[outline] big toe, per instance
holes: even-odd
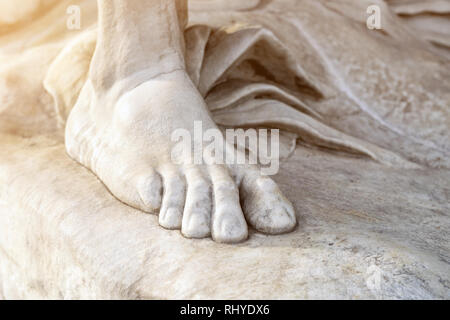
[[[294,229],[297,223],[294,208],[288,199],[284,196],[276,183],[270,178],[266,176],[262,176],[258,173],[245,176],[241,185],[241,193],[243,200],[243,209],[248,222],[256,229],[261,232],[271,234],[278,234],[288,232]]]

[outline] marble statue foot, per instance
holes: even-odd
[[[261,174],[257,167],[234,165],[201,164],[193,165],[184,160],[176,166],[171,156],[174,143],[171,138],[173,131],[181,128],[193,133],[194,121],[201,121],[203,130],[216,127],[207,110],[206,104],[184,70],[177,70],[156,76],[127,88],[122,84],[127,83],[126,79],[106,92],[96,89],[95,82],[88,79],[66,125],[66,150],[71,157],[94,172],[116,198],[129,205],[149,213],[159,213],[159,224],[166,229],[180,229],[184,236],[190,238],[202,238],[210,236],[216,241],[229,243],[243,241],[248,237],[247,223],[259,231],[271,234],[277,234],[291,231],[297,225],[294,209],[273,180]]]

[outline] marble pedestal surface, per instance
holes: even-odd
[[[392,299],[450,298],[449,206],[450,172],[436,169],[414,170],[390,169],[373,162],[351,157],[333,156],[318,150],[298,146],[294,155],[284,162],[276,180],[296,207],[299,225],[295,232],[280,236],[266,236],[252,231],[248,241],[238,245],[217,244],[210,240],[187,240],[176,231],[166,231],[158,226],[156,216],[144,214],[119,202],[111,196],[94,175],[68,158],[61,142],[42,136],[29,139],[3,135],[0,140],[0,298],[48,298],[186,299],[199,298],[230,299],[331,298],[357,299],[376,298]]]

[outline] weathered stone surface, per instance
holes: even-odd
[[[419,170],[387,169],[378,164],[356,158],[333,156],[321,151],[298,147],[295,154],[286,162],[276,180],[294,204],[298,214],[299,226],[294,233],[273,237],[252,232],[249,241],[238,245],[217,244],[210,240],[187,240],[177,231],[167,231],[158,227],[157,216],[147,215],[116,201],[92,173],[76,164],[65,155],[62,144],[47,138],[22,139],[3,135],[1,142],[0,180],[2,188],[0,199],[0,274],[3,280],[1,291],[6,298],[262,298],[387,298],[450,298],[449,213],[450,172],[436,169]]]

